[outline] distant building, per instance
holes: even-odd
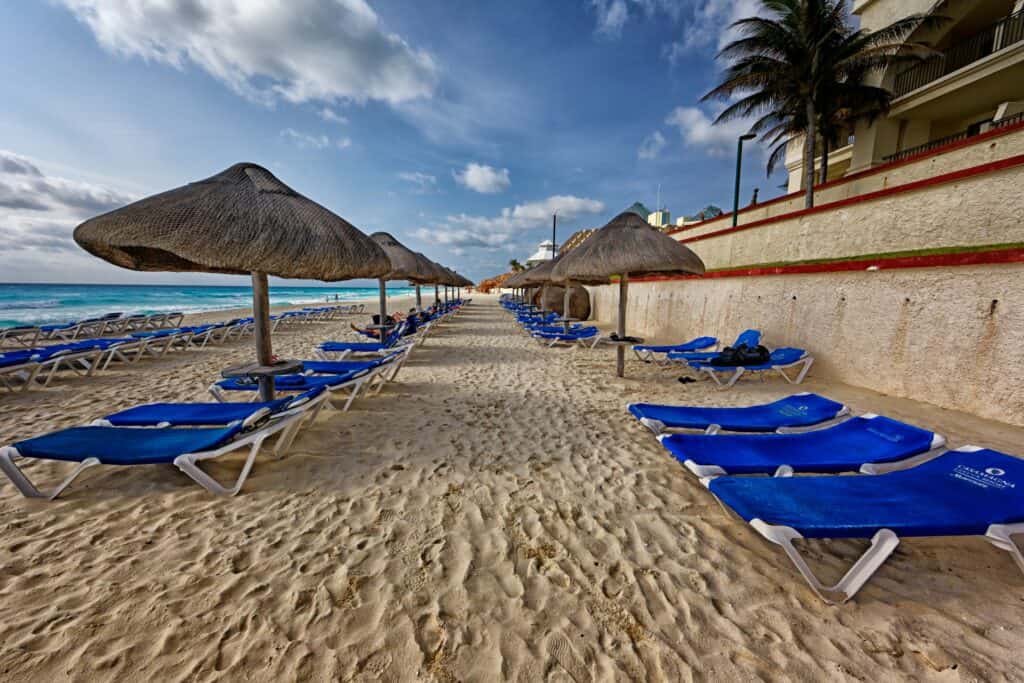
[[[649,209],[640,202],[634,202],[631,206],[626,209],[626,212],[631,212],[636,214],[642,217],[646,220],[651,213]]]
[[[584,229],[575,232],[564,242],[559,250],[559,254],[567,253],[579,245],[597,230],[595,229]]]
[[[720,216],[724,212],[718,207],[713,205],[709,205],[693,216],[684,216],[677,219],[675,225],[681,227],[694,224]]]
[[[551,260],[554,253],[557,253],[557,246],[551,240],[544,240],[539,244],[536,252],[528,258],[526,264],[528,267],[537,265]]]
[[[655,227],[661,228],[671,226],[671,213],[666,209],[660,209],[650,213],[646,218],[649,224]]]
[[[936,2],[932,0],[853,0],[852,13],[858,16],[861,29],[877,30],[891,22],[914,13],[938,14],[946,18],[942,23],[922,25],[906,39],[911,42],[923,42],[937,50],[933,58],[909,64],[901,62],[876,77],[872,84],[884,86],[894,94],[888,114],[858,122],[853,130],[845,132],[843,143],[829,154],[828,181],[907,158],[995,129],[1015,125],[1024,118],[1024,0],[990,0],[971,2]],[[785,159],[790,193],[801,190],[803,183],[803,137],[796,137],[788,144]],[[816,175],[820,175],[820,157],[815,160]]]

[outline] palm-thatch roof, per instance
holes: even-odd
[[[564,256],[560,255],[555,258],[544,262],[524,272],[523,276],[518,286],[534,287],[546,284],[550,281],[553,269]]]
[[[414,278],[410,278],[410,282],[417,285],[441,284],[445,276],[443,268],[420,252],[415,252],[415,255],[420,262],[423,273],[422,277]]]
[[[210,178],[163,192],[83,222],[74,232],[74,240],[87,251],[114,264],[134,270],[157,271],[212,272],[237,274],[260,272],[287,278],[306,278],[330,281],[357,278],[376,278],[392,270],[385,252],[372,240],[336,214],[291,189],[262,166],[241,162]]]
[[[623,212],[566,255],[554,266],[551,279],[556,282],[569,281],[586,284],[606,284],[613,276],[651,274],[704,274],[704,264],[697,255],[681,243],[662,233],[633,212]]]
[[[382,278],[386,280],[395,280],[422,281],[431,277],[433,269],[430,263],[400,243],[390,234],[386,232],[377,232],[369,235],[385,252],[391,264],[391,270]]]

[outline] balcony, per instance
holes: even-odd
[[[989,123],[983,127],[967,129],[958,133],[933,140],[923,144],[894,153],[883,158],[885,163],[900,161],[964,140],[983,132],[1020,124],[1024,121],[1024,111]]]
[[[1024,42],[1024,10],[1013,14],[989,26],[970,38],[943,51],[938,55],[928,59],[898,74],[895,79],[893,87],[893,94],[896,99],[928,85],[988,56],[1018,43]]]

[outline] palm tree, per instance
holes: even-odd
[[[513,272],[518,272],[523,270],[524,268],[518,260],[513,258],[509,261],[509,265]]]
[[[722,82],[701,100],[739,98],[718,115],[716,123],[755,116],[751,130],[772,148],[768,164],[769,175],[785,152],[786,144],[799,135],[804,135],[804,164],[805,206],[813,207],[815,147],[820,135],[826,143],[826,154],[822,164],[827,168],[827,145],[835,140],[837,132],[862,116],[876,116],[887,111],[891,97],[889,90],[866,83],[868,78],[901,61],[920,58],[924,45],[905,42],[908,35],[925,22],[936,22],[938,18],[913,15],[876,31],[853,29],[844,0],[760,0],[766,15],[741,19],[732,25],[742,36],[725,46],[717,57],[730,61]]]

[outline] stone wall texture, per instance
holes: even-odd
[[[742,330],[751,327],[762,330],[767,347],[794,346],[808,349],[817,358],[812,374],[892,395],[911,398],[1013,424],[1024,424],[1024,264],[935,268],[629,283],[627,333],[644,337],[650,343],[680,342],[701,335],[717,336],[727,345]],[[594,318],[609,324],[617,318],[618,286],[593,287],[591,299]]]

